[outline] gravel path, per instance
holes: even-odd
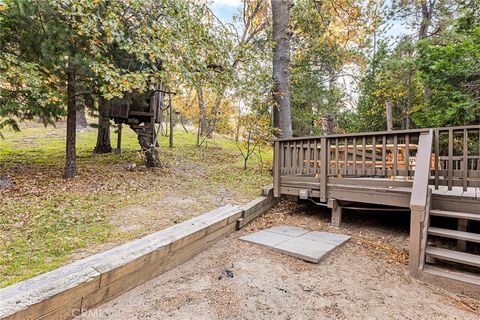
[[[221,240],[188,262],[97,308],[86,312],[79,319],[242,319],[480,319],[480,302],[466,297],[455,295],[408,277],[407,263],[405,255],[408,235],[405,229],[388,223],[375,224],[375,217],[346,216],[344,225],[340,230],[329,227],[327,214],[311,213],[308,208],[289,203],[283,203],[247,228]],[[323,230],[350,234],[353,238],[318,264],[311,264],[238,239],[241,235],[261,228],[283,224],[296,225],[316,230]]]

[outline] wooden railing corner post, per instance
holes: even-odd
[[[424,220],[425,212],[426,214],[425,208],[417,208],[411,208],[410,232],[409,241],[409,269],[410,275],[415,276],[419,275],[420,262],[420,258],[422,238],[422,233],[423,225],[422,220]]]
[[[275,140],[274,145],[274,158],[273,173],[274,197],[276,198],[280,197],[280,186],[281,188],[280,181],[280,159],[281,155],[280,148],[280,142]]]
[[[418,276],[421,265],[421,258],[423,239],[423,232],[424,222],[429,212],[430,198],[429,193],[430,161],[432,149],[433,135],[433,130],[420,134],[417,156],[417,161],[411,195],[410,204],[411,214],[410,229],[409,252],[409,268],[411,276]]]
[[[320,201],[322,202],[326,202],[327,200],[328,194],[327,190],[328,184],[328,166],[329,168],[328,159],[328,153],[329,151],[327,147],[327,140],[326,136],[321,138],[320,161]]]

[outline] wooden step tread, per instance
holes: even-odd
[[[464,273],[451,271],[440,268],[429,266],[425,266],[423,270],[424,272],[437,276],[448,278],[459,281],[476,285],[480,286],[480,277]]]
[[[432,257],[450,261],[464,264],[477,267],[480,267],[480,256],[472,254],[455,251],[446,249],[428,246],[425,252],[426,254]]]
[[[434,209],[436,210],[430,210],[430,215],[435,216],[439,216],[455,218],[463,219],[474,220],[480,221],[480,214],[465,213],[459,212],[448,211],[438,210]]]
[[[480,243],[480,234],[473,233],[461,231],[446,229],[433,227],[429,227],[428,230],[428,234],[438,236],[456,239],[463,240]]]

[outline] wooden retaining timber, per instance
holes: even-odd
[[[179,224],[112,249],[86,258],[28,280],[0,289],[0,319],[20,319],[24,320],[49,319],[70,319],[89,309],[107,301],[189,260],[209,246],[217,239],[242,227],[272,207],[278,201],[273,196],[273,187],[264,187],[262,196],[243,206],[226,205]]]
[[[243,211],[241,218],[237,222],[237,229],[241,228],[262,214],[267,211],[276,204],[278,199],[273,197],[273,187],[267,187],[263,189],[263,196],[256,199],[248,203],[242,207]]]

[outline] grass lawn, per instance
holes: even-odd
[[[21,133],[2,131],[5,139],[0,141],[0,176],[8,176],[14,183],[14,187],[0,191],[0,288],[56,268],[68,262],[109,248],[117,244],[161,229],[227,203],[243,203],[258,196],[261,186],[271,183],[272,152],[270,147],[263,147],[261,158],[253,156],[246,171],[242,169],[243,161],[234,141],[219,138],[208,141],[208,147],[195,147],[196,134],[176,130],[173,149],[168,148],[168,140],[165,136],[160,139],[160,151],[163,167],[158,170],[149,170],[143,167],[135,134],[127,127],[123,130],[123,154],[92,155],[96,139],[96,129],[89,129],[77,134],[77,154],[78,176],[70,181],[63,180],[65,125],[61,122],[54,128],[28,122],[23,124]],[[126,171],[125,165],[136,162],[138,168],[134,172]]]

